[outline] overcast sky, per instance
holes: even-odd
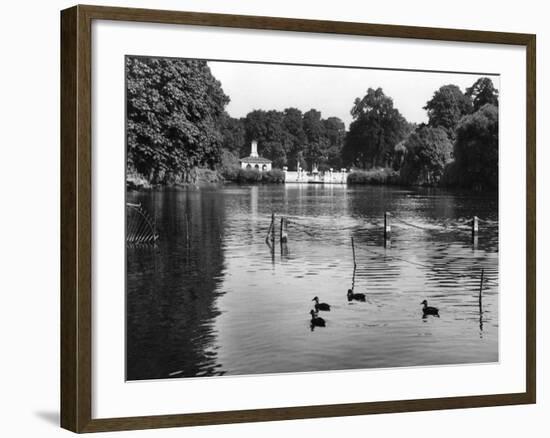
[[[269,110],[273,109],[281,111],[289,107],[295,107],[304,112],[314,108],[321,111],[323,119],[334,115],[343,120],[348,128],[351,121],[350,111],[355,98],[364,96],[368,88],[382,87],[385,94],[393,98],[394,104],[408,121],[420,123],[427,121],[426,111],[422,108],[438,88],[447,84],[456,84],[464,91],[481,76],[473,74],[439,73],[425,72],[391,71],[371,69],[360,69],[279,65],[209,61],[209,65],[215,77],[220,80],[224,91],[232,99],[226,108],[231,117],[242,117],[254,109]],[[499,76],[491,76],[495,87],[499,88]]]

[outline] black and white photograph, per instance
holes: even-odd
[[[125,56],[126,103],[126,377],[127,381],[270,374],[495,363],[499,361],[499,74],[492,72],[455,72],[348,66],[334,66],[135,56]]]

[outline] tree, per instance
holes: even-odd
[[[306,135],[303,128],[303,114],[299,109],[293,108],[284,109],[283,124],[285,130],[288,134],[290,143],[291,143],[288,155],[288,164],[292,169],[296,169],[298,165],[304,167],[305,163],[303,159],[303,155],[306,142]]]
[[[340,169],[342,166],[342,161],[341,157],[345,136],[345,124],[339,117],[330,117],[323,120],[324,131],[328,144],[328,148],[326,153],[327,157],[327,161],[326,165],[330,168]]]
[[[347,134],[342,154],[345,163],[352,165],[357,165],[365,168],[379,166],[388,167],[392,162],[395,145],[405,137],[407,122],[397,109],[393,107],[393,101],[390,97],[386,96],[381,88],[375,89],[369,88],[366,95],[362,98],[356,98],[351,113],[354,119]]]
[[[486,77],[482,77],[477,80],[472,86],[466,89],[466,96],[472,99],[473,105],[473,110],[478,111],[482,107],[487,104],[498,106],[498,90],[495,88],[491,79]]]
[[[435,128],[440,127],[445,129],[449,137],[454,141],[454,131],[460,119],[464,116],[472,112],[472,102],[470,98],[463,93],[457,85],[446,85],[439,88],[434,94],[431,100],[427,102],[426,106],[423,108],[427,110],[429,120],[428,125]]]
[[[325,136],[325,128],[321,116],[321,112],[314,109],[311,109],[303,114],[303,128],[306,138],[305,157],[310,169],[317,165],[317,166],[322,162],[326,161],[326,155],[328,144],[328,142]]]
[[[434,128],[423,124],[414,131],[406,141],[404,145],[406,151],[401,171],[401,177],[403,181],[409,184],[420,185],[436,185],[442,177],[445,166],[451,160],[452,144],[443,128],[438,127]]]
[[[262,110],[255,110],[247,114],[244,121],[246,144],[243,154],[248,155],[250,144],[255,139],[258,143],[258,153],[272,161],[274,167],[281,167],[286,165],[287,161],[287,154],[291,147],[291,138],[285,130],[283,124],[283,113],[275,110],[266,111]]]
[[[460,185],[477,189],[491,188],[496,189],[498,185],[498,145],[499,141],[498,132],[498,108],[490,104],[486,104],[476,112],[463,118],[456,129],[456,140],[454,148],[454,154]]]
[[[220,118],[219,122],[223,148],[238,156],[244,147],[246,142],[244,121],[241,119],[233,118],[225,111]]]
[[[215,79],[205,61],[161,58],[128,57],[126,61],[127,93],[127,142],[128,166],[130,170],[135,170],[150,180],[163,181],[173,178],[187,179],[190,169],[196,166],[205,166],[212,167],[219,162],[222,142],[218,122],[229,99],[223,92],[220,82]]]

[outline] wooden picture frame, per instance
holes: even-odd
[[[61,11],[61,427],[76,432],[90,432],[312,418],[478,407],[536,403],[536,288],[535,283],[536,249],[535,245],[536,191],[536,162],[535,151],[536,129],[536,35],[526,34],[448,29],[281,18],[88,6],[78,6]],[[287,31],[462,42],[470,42],[524,46],[526,50],[526,74],[527,80],[526,101],[527,201],[526,268],[526,391],[521,393],[374,402],[169,415],[92,419],[92,289],[91,284],[92,210],[92,158],[91,154],[92,114],[91,66],[92,62],[92,20],[106,20]]]

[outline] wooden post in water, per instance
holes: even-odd
[[[472,242],[475,244],[478,236],[479,226],[479,220],[477,216],[474,216],[472,220],[472,231],[471,229],[472,235]]]
[[[272,218],[271,222],[272,226],[271,233],[271,238],[272,244],[274,244],[275,238],[275,216],[273,212],[272,213]]]
[[[482,300],[482,296],[484,277],[484,270],[482,267],[481,276],[481,277],[479,289],[479,323],[480,331],[483,331],[483,315]]]
[[[384,216],[384,245],[386,248],[390,242],[391,236],[391,232],[390,213],[385,211]]]
[[[355,253],[354,240],[352,236],[351,238],[352,251],[353,257],[354,269],[355,271],[356,265],[356,258]]]
[[[479,290],[479,303],[480,311],[481,313],[482,303],[482,295],[484,279],[484,270],[482,267],[481,276]]]
[[[287,242],[286,222],[286,219],[283,217],[281,217],[280,226],[280,243],[282,244]]]
[[[266,237],[266,243],[269,243],[270,234],[272,233],[272,230],[274,226],[274,213],[272,213],[271,221]],[[272,239],[273,241],[273,236]]]

